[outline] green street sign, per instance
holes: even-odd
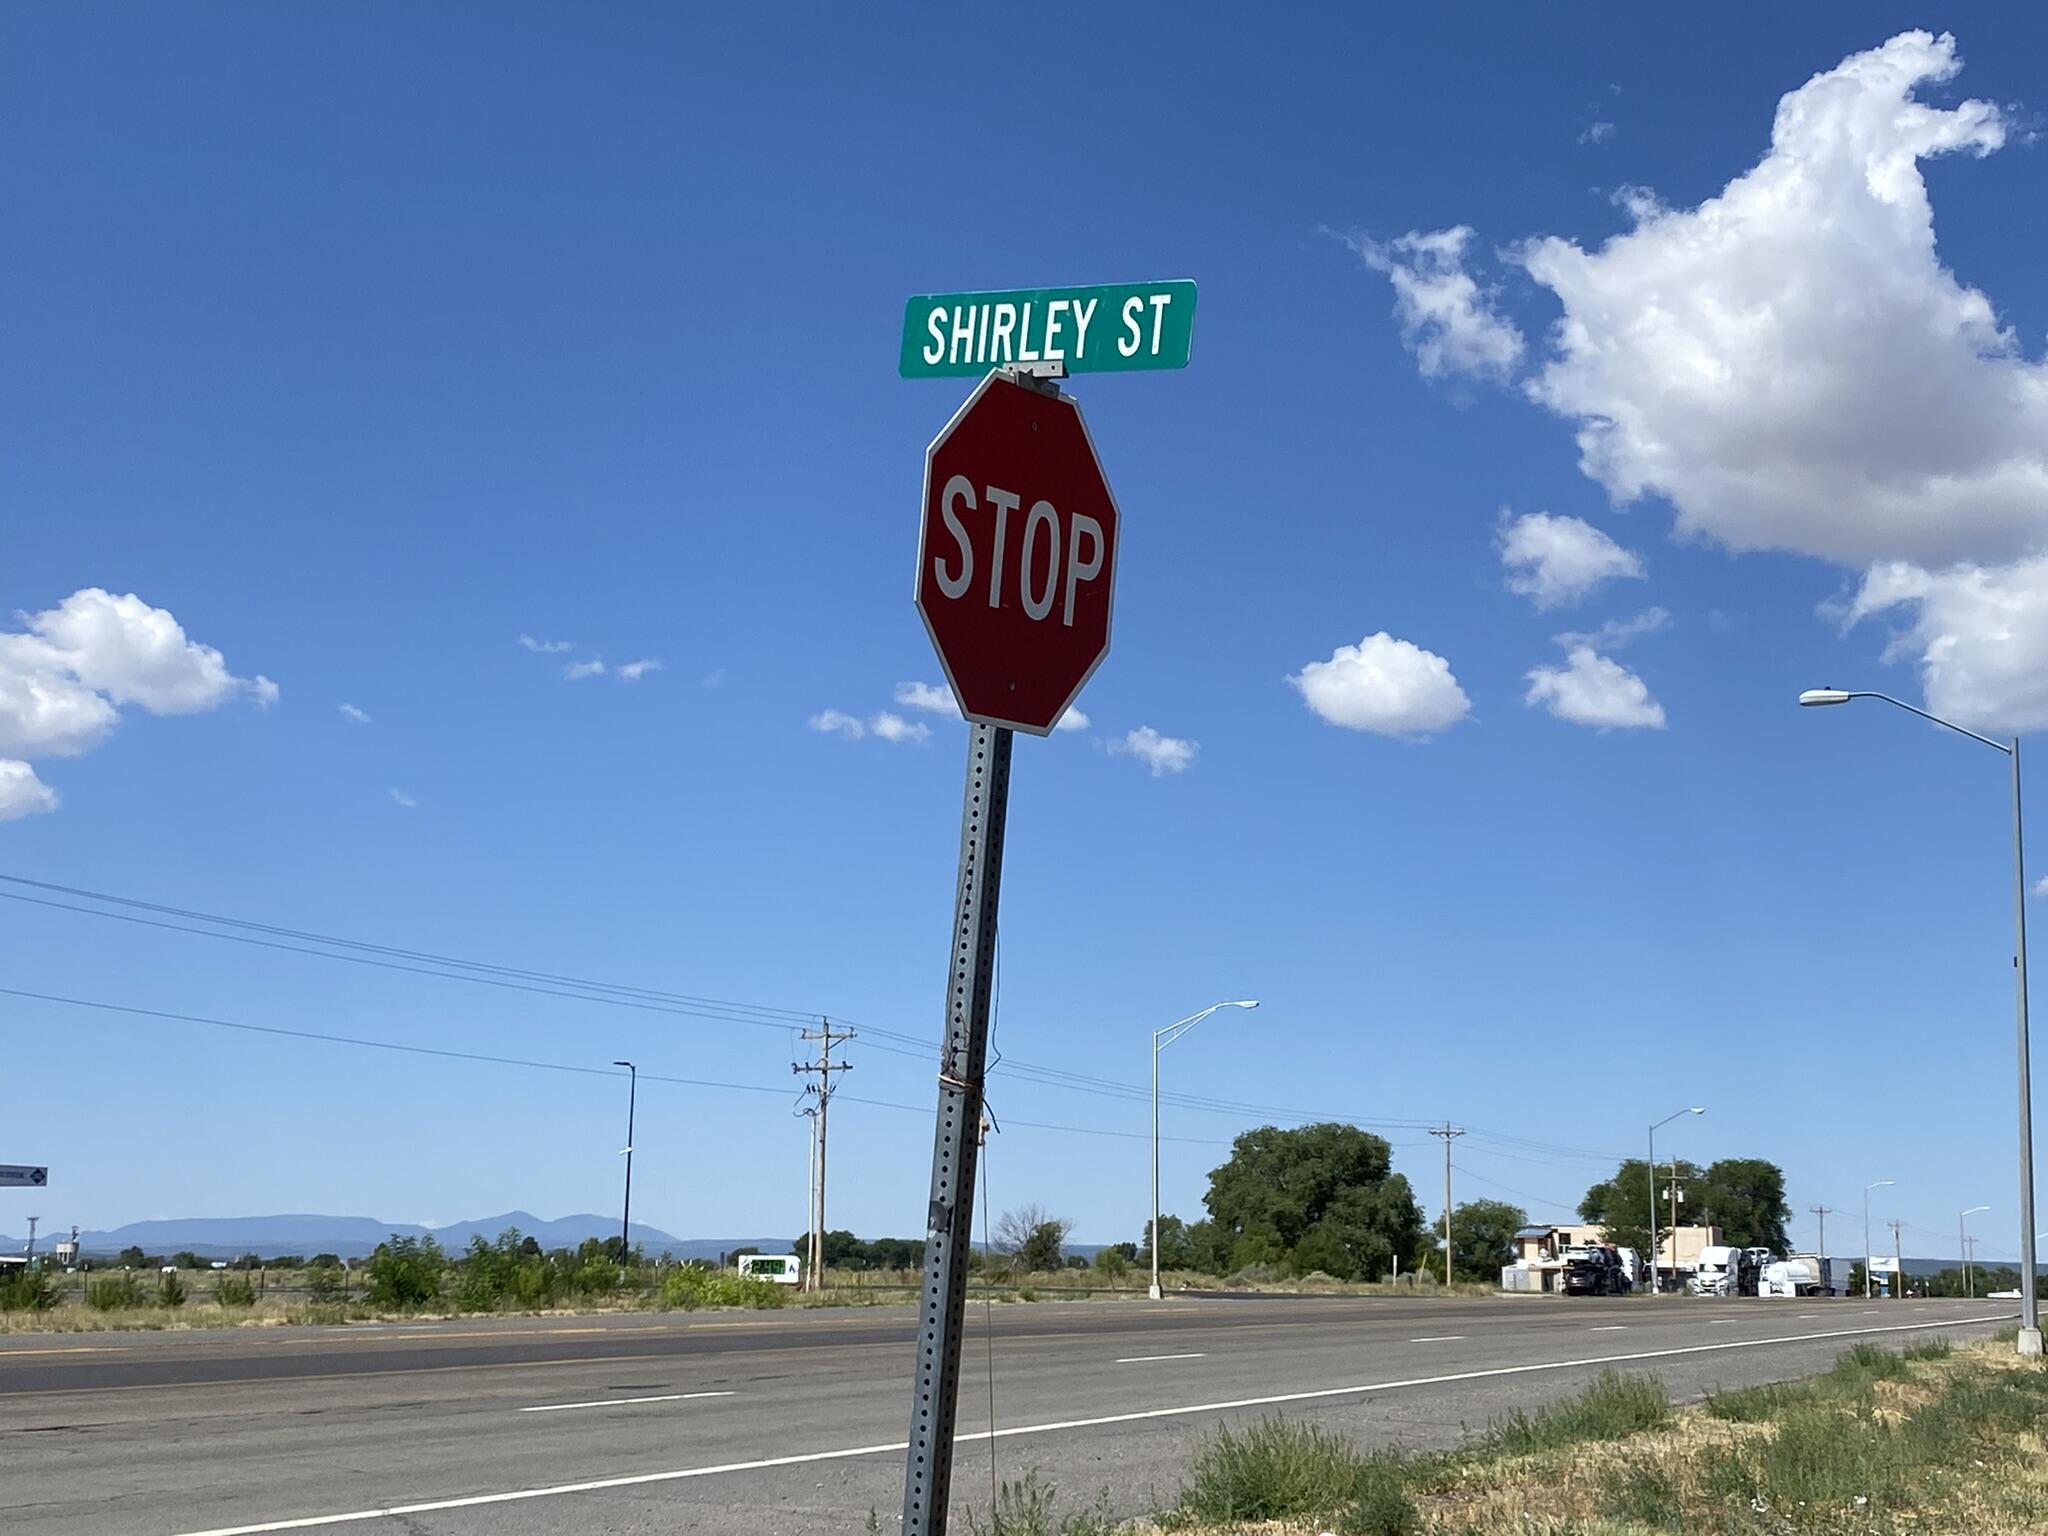
[[[1188,364],[1196,295],[1193,281],[1180,280],[1155,283],[913,296],[906,305],[899,370],[905,378],[978,376],[1005,364],[1061,363],[1068,373],[1180,368]]]

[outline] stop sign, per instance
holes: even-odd
[[[1118,529],[1118,510],[1075,401],[990,373],[928,448],[915,592],[917,605],[963,713],[975,721],[1042,735],[1050,732],[1108,651]]]

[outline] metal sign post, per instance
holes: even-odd
[[[1013,732],[1052,732],[1108,651],[1121,517],[1078,405],[1054,381],[1069,372],[1186,366],[1194,303],[1192,282],[922,297],[907,305],[900,371],[908,378],[984,373],[983,379],[927,449],[914,599],[969,731],[959,855],[903,1506],[903,1536],[943,1536],[948,1524],[956,1413]]]
[[[941,1064],[902,1525],[905,1536],[942,1536],[947,1529],[959,1369],[982,1099],[1013,732],[1006,727],[970,724],[948,991],[946,1033]]]

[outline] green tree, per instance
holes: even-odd
[[[1300,1274],[1318,1270],[1346,1280],[1388,1272],[1398,1255],[1408,1268],[1425,1241],[1421,1211],[1404,1176],[1391,1172],[1391,1148],[1383,1138],[1349,1125],[1331,1122],[1290,1129],[1260,1127],[1237,1136],[1229,1162],[1212,1172],[1205,1201],[1214,1230],[1211,1243],[1228,1242],[1232,1267],[1284,1259]]]
[[[148,1258],[139,1246],[131,1246],[121,1250],[117,1261],[127,1268],[139,1268],[144,1266]]]
[[[323,1252],[313,1256],[309,1262],[309,1267],[340,1269],[341,1261],[337,1254],[330,1252]]]
[[[1577,1208],[1582,1220],[1603,1226],[1609,1241],[1647,1256],[1649,1252],[1649,1201],[1654,1191],[1657,1202],[1657,1220],[1660,1233],[1671,1226],[1669,1188],[1674,1172],[1674,1163],[1659,1158],[1654,1182],[1644,1159],[1623,1160],[1613,1176],[1591,1186]],[[1697,1165],[1680,1159],[1675,1165],[1676,1179],[1687,1200],[1678,1207],[1680,1225],[1695,1221],[1697,1189],[1702,1172]]]
[[[1786,1198],[1784,1171],[1762,1158],[1719,1159],[1704,1170],[1689,1193],[1689,1206],[1696,1221],[1721,1228],[1726,1243],[1738,1247],[1762,1246],[1783,1255],[1790,1247],[1786,1226],[1791,1214]]]
[[[1197,1255],[1189,1236],[1189,1228],[1182,1218],[1167,1214],[1159,1217],[1160,1266],[1162,1270],[1184,1270],[1197,1268]],[[1134,1260],[1149,1271],[1152,1261],[1151,1226],[1148,1222],[1145,1241],[1134,1246]]]
[[[1124,1243],[1106,1245],[1096,1253],[1093,1263],[1096,1270],[1102,1278],[1113,1283],[1122,1279],[1126,1274],[1135,1256],[1135,1245]]]
[[[1456,1276],[1497,1283],[1501,1267],[1514,1262],[1514,1233],[1529,1222],[1524,1209],[1502,1201],[1483,1199],[1459,1203],[1452,1213],[1453,1264]]]
[[[206,1262],[188,1249],[174,1254],[171,1260],[172,1264],[179,1269],[199,1270],[207,1267]]]
[[[367,1297],[373,1306],[416,1308],[439,1298],[445,1261],[442,1251],[431,1235],[418,1237],[393,1235],[387,1242],[378,1245],[367,1264]]]

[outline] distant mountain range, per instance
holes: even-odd
[[[618,1231],[618,1218],[586,1213],[545,1220],[523,1211],[435,1227],[361,1217],[308,1214],[150,1220],[131,1223],[111,1230],[80,1232],[81,1249],[88,1257],[113,1255],[133,1245],[152,1255],[188,1251],[204,1258],[234,1258],[252,1252],[265,1256],[330,1252],[345,1258],[365,1257],[390,1236],[432,1236],[445,1249],[460,1251],[479,1233],[489,1241],[510,1226],[536,1239],[543,1248],[575,1247],[588,1237],[611,1237]],[[633,1223],[630,1237],[652,1255],[668,1252],[679,1258],[711,1258],[749,1244],[771,1253],[787,1250],[789,1236],[683,1239],[651,1226]],[[26,1237],[0,1236],[0,1253],[21,1253]],[[37,1248],[44,1251],[68,1231],[38,1231]]]

